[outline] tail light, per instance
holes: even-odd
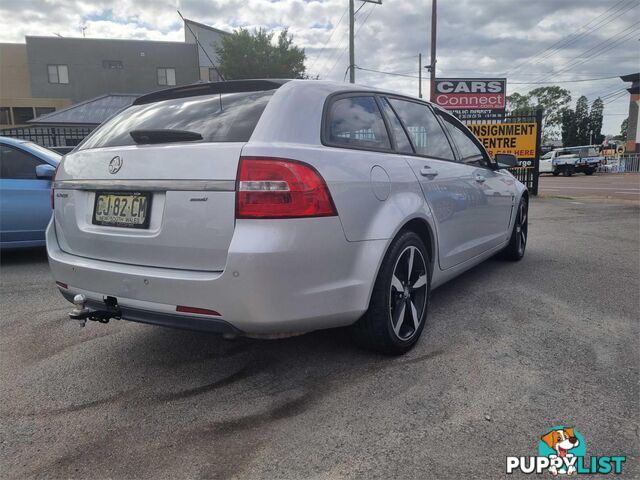
[[[330,193],[322,177],[312,166],[295,160],[263,157],[241,157],[238,175],[238,183],[236,197],[236,218],[289,218],[333,216],[337,215]]]

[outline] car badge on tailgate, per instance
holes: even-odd
[[[120,156],[114,156],[110,161],[108,165],[108,170],[110,174],[114,174],[118,172],[121,169],[123,162]]]

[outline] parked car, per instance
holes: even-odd
[[[45,229],[52,215],[51,196],[51,180],[62,156],[33,142],[0,136],[0,249],[45,246]]]
[[[598,152],[597,146],[581,146],[579,147],[566,147],[561,149],[557,149],[547,153],[541,157],[539,165],[539,173],[552,173],[555,177],[561,174],[564,176],[571,176],[575,173],[584,173],[591,176],[596,171],[604,159]]]
[[[51,269],[61,293],[76,305],[71,318],[106,321],[112,318],[222,333],[228,336],[278,336],[351,325],[357,341],[387,353],[403,353],[414,345],[425,325],[430,290],[499,252],[513,261],[523,258],[527,237],[528,191],[507,169],[518,164],[514,155],[490,156],[465,126],[443,110],[415,98],[355,85],[318,81],[243,80],[174,88],[139,97],[132,106],[99,127],[62,161],[56,177],[54,218],[48,229],[47,243]]]

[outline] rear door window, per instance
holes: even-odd
[[[447,138],[434,114],[428,106],[423,104],[394,98],[388,99],[406,128],[411,138],[417,154],[449,160],[455,160],[455,156]]]
[[[266,91],[220,94],[165,100],[152,103],[132,106],[121,112],[94,131],[80,146],[80,150],[94,148],[131,145],[136,144],[129,132],[136,130],[183,130],[199,133],[205,142],[245,142],[249,140],[261,115],[275,90]]]
[[[384,121],[381,113],[373,96],[363,96],[339,98],[331,103],[328,115],[328,130],[327,134],[329,143],[339,146],[346,146],[358,148],[391,150],[391,146]]]

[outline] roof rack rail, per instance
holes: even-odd
[[[256,79],[254,80],[233,80],[220,82],[198,83],[166,89],[154,92],[138,97],[133,103],[133,105],[138,105],[151,103],[163,100],[174,99],[213,94],[236,93],[255,91],[263,91],[277,89],[285,83],[289,81],[288,79]]]

